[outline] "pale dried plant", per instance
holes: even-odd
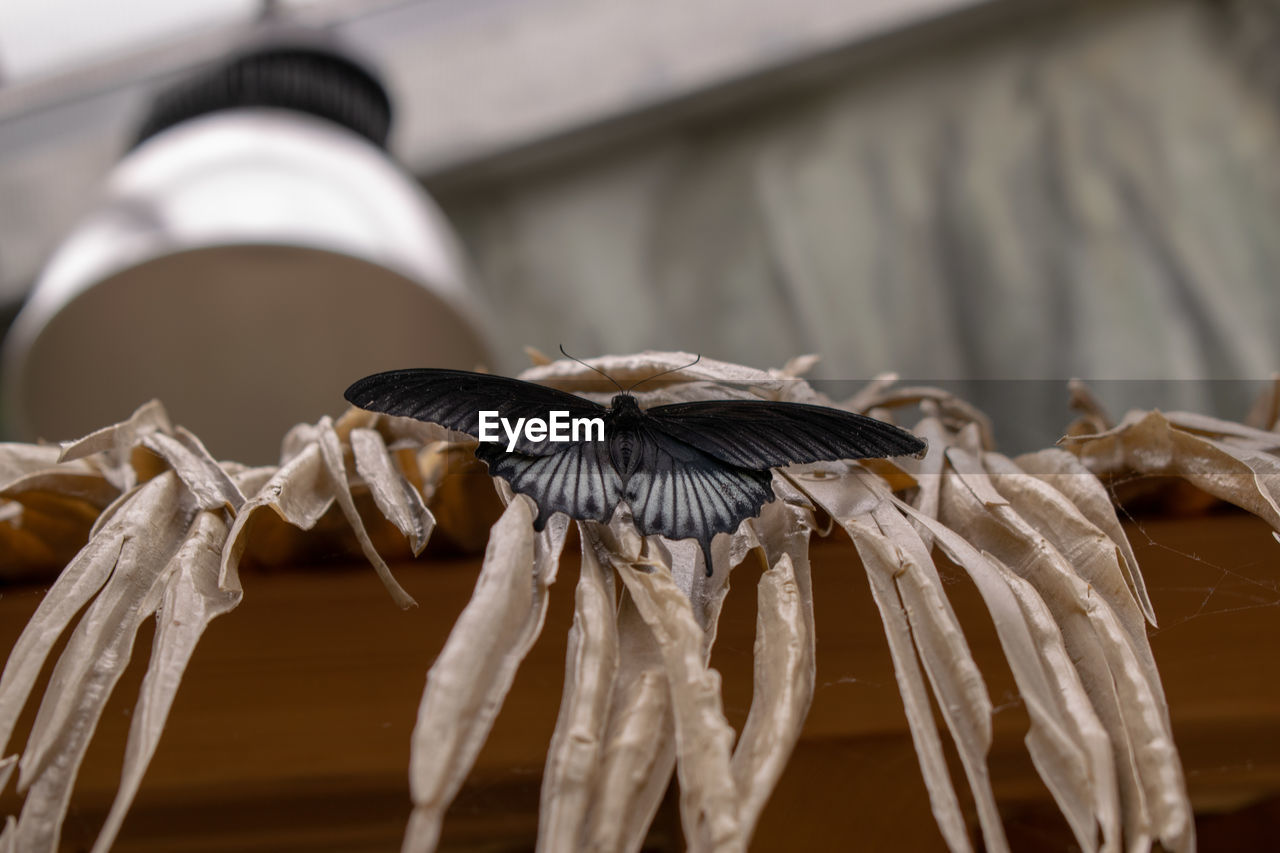
[[[1260,428],[1184,414],[1133,413],[1114,426],[1081,386],[1074,391],[1084,414],[1063,446],[1012,459],[993,451],[990,423],[966,403],[934,388],[903,388],[885,376],[840,405],[888,417],[914,410],[930,451],[922,459],[801,465],[774,473],[776,500],[713,548],[713,573],[702,572],[694,543],[640,537],[621,511],[609,525],[577,523],[582,550],[560,712],[544,768],[538,849],[638,850],[675,771],[684,836],[690,850],[743,850],[798,738],[814,693],[816,635],[808,544],[822,516],[850,537],[879,609],[933,813],[950,850],[973,849],[933,708],[956,746],[987,851],[1008,849],[986,766],[993,706],[931,556],[940,551],[969,575],[987,608],[1030,719],[1026,749],[1081,847],[1085,851],[1192,850],[1192,814],[1145,623],[1156,621],[1138,566],[1101,477],[1135,473],[1177,475],[1280,526],[1280,467],[1273,401],[1259,406]],[[393,578],[361,516],[359,501],[373,505],[420,554],[437,523],[429,506],[456,515],[439,493],[447,471],[468,453],[472,440],[429,425],[357,411],[290,431],[278,467],[254,468],[215,462],[199,441],[150,403],[127,420],[61,448],[14,445],[0,447],[0,532],[12,572],[56,560],[69,531],[93,518],[89,541],[61,570],[11,652],[0,683],[0,756],[57,640],[70,631],[21,752],[0,761],[0,792],[16,767],[24,805],[0,832],[0,851],[55,851],[79,766],[144,620],[155,615],[158,628],[129,733],[121,784],[93,851],[110,849],[157,745],[185,669],[205,627],[243,598],[239,567],[253,536],[250,518],[268,510],[305,534],[325,519],[342,518],[398,605],[414,603]],[[570,522],[561,515],[535,534],[533,504],[498,483],[505,510],[491,530],[475,591],[430,670],[409,750],[412,814],[402,843],[405,852],[435,849],[446,810],[463,785],[529,649],[541,633]],[[742,731],[734,733],[723,712],[719,674],[708,663],[732,570],[754,553],[768,565],[759,580],[753,699]],[[812,358],[766,372],[705,359],[645,387],[644,404],[739,396],[830,404],[800,377]],[[582,364],[538,358],[523,378],[607,400],[613,386]],[[591,362],[624,385],[691,361],[684,353],[646,353]]]

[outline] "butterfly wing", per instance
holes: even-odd
[[[580,520],[608,521],[621,497],[622,481],[608,458],[607,441],[585,441],[577,443],[557,445],[556,453],[538,456],[506,451],[503,445],[483,442],[476,450],[476,456],[485,462],[491,475],[505,479],[515,492],[532,497],[540,510],[533,527],[541,531],[549,518],[558,511]]]
[[[710,572],[710,544],[715,535],[722,532],[733,533],[744,519],[756,516],[763,505],[774,498],[771,485],[772,476],[768,469],[757,470],[729,465],[688,444],[657,430],[641,427],[634,431],[635,452],[640,454],[639,462],[625,484],[623,494],[632,509],[637,529],[643,534],[659,534],[671,539],[693,538],[699,542],[707,559],[706,566]]]
[[[726,400],[667,405],[644,410],[650,427],[721,462],[744,469],[765,469],[801,463],[833,460],[918,455],[924,452],[926,443],[906,430],[864,415],[816,405],[755,400]]]
[[[353,405],[372,411],[435,423],[480,439],[479,414],[481,410],[493,411],[513,422],[519,418],[548,418],[551,411],[567,411],[570,418],[603,418],[608,410],[593,402],[562,391],[507,377],[445,369],[404,369],[375,374],[359,380],[347,389],[344,396]],[[521,433],[514,448],[517,453],[534,456],[556,455],[566,446],[562,443],[545,441],[529,442]],[[498,432],[503,449],[508,444],[505,432],[499,427]]]

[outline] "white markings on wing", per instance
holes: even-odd
[[[642,433],[637,436],[642,461],[626,484],[625,496],[632,509],[638,529],[645,534],[660,534],[672,539],[695,538],[706,547],[718,532],[734,532],[743,519],[755,516],[763,504],[773,498],[770,473],[733,467],[717,460],[698,450],[658,434]]]
[[[475,453],[488,464],[490,474],[507,480],[515,492],[531,496],[540,508],[536,525],[540,529],[554,512],[563,512],[576,519],[608,521],[622,494],[622,481],[608,460],[604,442],[583,442],[567,445],[553,455],[537,457],[505,452],[495,445],[481,445]]]

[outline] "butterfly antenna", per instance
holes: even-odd
[[[619,383],[603,371],[574,356],[570,355],[561,344],[559,347],[560,352],[566,357],[583,365],[605,377],[622,393],[626,393]]]
[[[628,393],[640,385],[665,375],[689,368],[699,363],[701,359],[700,353],[692,362],[666,370],[643,379],[635,383],[627,389],[624,393]]]

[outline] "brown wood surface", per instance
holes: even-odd
[[[407,770],[409,740],[426,672],[471,592],[478,561],[430,559],[397,567],[397,575],[422,606],[406,612],[396,609],[367,566],[244,572],[245,603],[210,626],[182,686],[165,735],[116,847],[117,851],[397,851],[409,808]],[[1191,518],[1146,520],[1128,525],[1162,623],[1151,635],[1198,819],[1202,850],[1254,850],[1280,835],[1280,548],[1262,523],[1242,513],[1227,512]],[[944,850],[931,816],[877,615],[852,547],[835,536],[813,548],[818,644],[817,690],[803,737],[758,828],[753,850]],[[565,559],[544,632],[523,666],[488,743],[446,822],[442,850],[530,850],[535,831],[540,773],[560,698],[577,560]],[[1027,721],[976,590],[958,570],[943,567],[948,589],[998,710],[990,763],[998,800],[1015,850],[1071,850],[1071,839],[1021,745]],[[111,700],[81,774],[64,835],[65,850],[87,850],[115,790],[125,736],[151,638],[150,624],[139,637],[133,663]],[[734,576],[712,662],[723,674],[725,713],[740,728],[750,702],[757,568],[751,563]],[[38,586],[0,588],[0,649],[7,651],[44,593]],[[681,850],[676,800],[669,794],[649,839],[652,850]],[[20,745],[35,711],[28,707],[13,743]],[[11,788],[0,800],[5,813],[20,806]]]

